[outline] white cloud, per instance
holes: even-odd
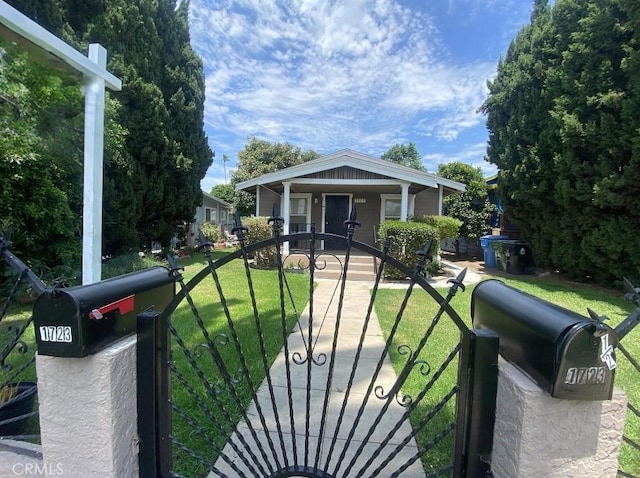
[[[453,162],[461,162],[469,164],[475,167],[480,167],[483,171],[488,171],[496,168],[484,160],[486,153],[486,143],[482,142],[481,143],[469,144],[449,152],[428,153],[422,156],[423,162],[425,166],[428,170],[433,172],[437,171],[439,164],[447,164]]]
[[[378,156],[395,143],[420,142],[424,149],[450,151],[455,152],[441,158],[422,155],[429,170],[448,160],[459,160],[491,168],[479,146],[456,145],[468,131],[482,129],[483,117],[476,112],[487,94],[486,80],[495,74],[496,65],[486,61],[487,55],[478,55],[479,61],[461,63],[451,56],[438,25],[420,0],[411,8],[393,0],[190,0],[190,21],[192,44],[203,59],[206,77],[205,123],[212,147],[220,155],[225,152],[235,161],[237,153],[252,135],[272,142],[286,141],[324,154],[348,147]],[[513,25],[501,25],[500,30],[492,33],[496,44],[509,41],[498,40],[506,30],[513,30],[523,16],[521,0],[448,0],[449,14],[472,19],[480,15],[504,15]],[[216,168],[217,158],[205,181],[222,181],[222,168]],[[508,16],[510,9],[517,10],[519,14]]]
[[[440,39],[432,19],[422,12],[409,10],[390,0],[354,0],[342,3],[319,0],[299,0],[287,3],[274,1],[269,2],[196,0],[191,2],[191,25],[194,44],[203,57],[207,73],[206,123],[212,129],[232,131],[244,138],[255,134],[271,141],[289,140],[298,144],[313,141],[314,147],[339,148],[345,144],[368,145],[385,151],[390,145],[384,142],[419,122],[417,115],[432,113],[435,118],[419,125],[419,131],[452,140],[460,130],[477,125],[480,120],[474,112],[482,100],[488,67],[483,64],[460,67],[444,63],[439,59]]]

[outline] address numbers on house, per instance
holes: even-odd
[[[72,335],[71,326],[40,326],[39,329],[40,337],[41,341],[46,342],[62,342],[71,343],[73,339]]]

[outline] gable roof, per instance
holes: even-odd
[[[337,152],[311,160],[302,164],[293,166],[271,173],[265,174],[256,178],[241,182],[236,185],[236,190],[243,190],[266,184],[291,180],[303,176],[345,166],[372,172],[396,179],[429,187],[436,188],[440,185],[456,191],[465,191],[465,185],[430,173],[424,172],[389,161],[378,158],[349,149],[344,149]]]
[[[225,207],[232,208],[233,206],[227,202],[219,198],[204,191],[202,191],[204,197],[206,197],[220,204]]]

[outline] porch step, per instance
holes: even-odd
[[[344,255],[322,254],[317,257],[316,267],[314,277],[320,279],[327,279],[336,280],[340,279],[344,264],[345,259]],[[351,255],[349,261],[349,268],[347,276],[347,280],[358,281],[375,281],[374,259],[372,256],[356,255]],[[291,254],[285,263],[297,264],[299,260],[301,264],[308,265],[308,258],[301,254]]]

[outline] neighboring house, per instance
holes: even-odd
[[[188,245],[193,246],[198,238],[198,232],[202,224],[205,222],[220,226],[222,232],[229,229],[231,221],[231,213],[233,206],[225,201],[202,190],[203,198],[202,206],[196,207],[195,222],[189,225],[189,236],[187,240]]]
[[[345,149],[302,164],[284,169],[236,184],[236,189],[256,193],[256,216],[271,216],[274,203],[280,203],[280,212],[285,221],[284,226],[285,233],[310,230],[310,224],[315,223],[317,232],[344,234],[345,230],[343,223],[355,204],[357,212],[357,219],[362,225],[355,232],[354,239],[371,245],[375,245],[375,232],[380,223],[388,219],[405,220],[413,216],[432,215],[441,215],[443,198],[452,193],[464,191],[466,185],[348,149]],[[326,243],[319,246],[326,250],[338,249],[338,243]]]

